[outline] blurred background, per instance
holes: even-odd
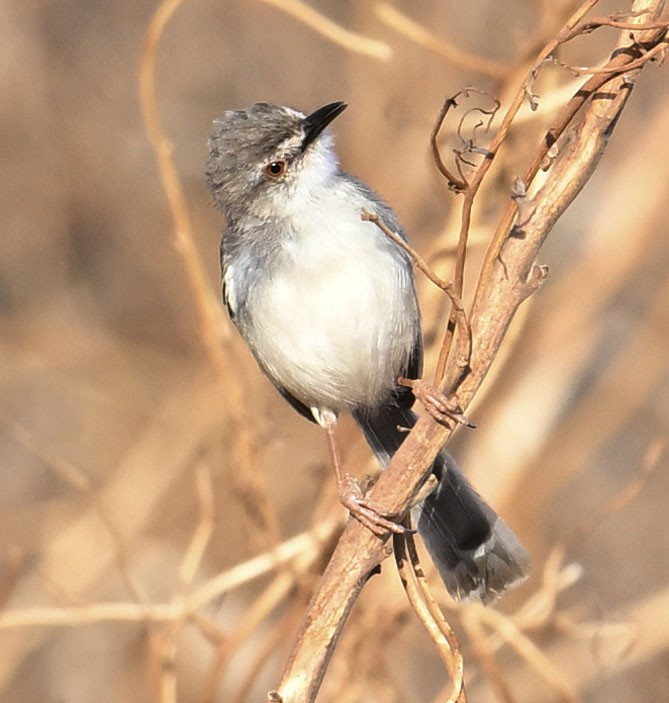
[[[342,162],[395,206],[414,244],[445,279],[451,276],[460,202],[436,172],[428,138],[444,98],[471,84],[508,102],[533,58],[579,3],[562,0],[335,2],[311,2],[332,24],[289,15],[281,2],[183,2],[164,30],[156,67],[157,105],[183,187],[195,241],[195,255],[175,246],[175,229],[140,110],[138,76],[144,40],[156,3],[11,0],[0,5],[2,100],[0,104],[2,243],[0,259],[0,701],[259,701],[277,684],[293,634],[345,516],[337,504],[322,433],[291,410],[274,392],[228,325],[221,322],[219,357],[205,341],[213,326],[202,319],[202,302],[219,300],[218,244],[224,218],[212,208],[203,175],[211,121],[224,111],[264,100],[308,110],[341,99],[351,106],[333,125]],[[556,226],[540,259],[552,271],[545,286],[524,306],[488,381],[469,413],[480,429],[458,433],[451,447],[470,478],[525,542],[533,558],[532,577],[492,610],[453,605],[436,579],[433,588],[462,644],[471,701],[669,701],[669,551],[667,547],[669,350],[669,73],[656,63],[645,68],[598,169],[578,199]],[[437,655],[408,606],[391,559],[369,583],[348,622],[319,700],[389,702],[446,700],[449,682]],[[523,172],[547,124],[580,83],[568,71],[549,65],[535,86],[540,110],[524,110],[477,202],[467,269],[468,295],[514,176]],[[560,50],[560,59],[575,65],[597,65],[615,47],[616,30],[603,29]],[[447,311],[440,293],[420,279],[430,373]],[[360,475],[375,468],[355,428],[345,423],[341,444],[349,470]],[[185,266],[201,261],[206,294],[194,295]],[[458,143],[456,116],[446,122],[441,139],[445,158]],[[595,11],[601,16],[621,7],[602,1]]]

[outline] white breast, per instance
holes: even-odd
[[[404,370],[417,335],[418,314],[410,269],[385,246],[379,246],[379,233],[375,225],[359,220],[359,210],[348,208],[349,213],[327,223],[317,210],[300,219],[300,235],[287,242],[282,266],[252,292],[253,326],[243,331],[261,363],[273,380],[307,405],[339,411],[373,406],[384,400]]]

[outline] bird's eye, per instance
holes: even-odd
[[[265,168],[265,173],[267,177],[272,179],[276,179],[280,177],[285,173],[286,167],[286,161],[281,160],[270,162]]]

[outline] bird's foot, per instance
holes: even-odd
[[[400,378],[398,381],[399,385],[411,388],[415,396],[421,403],[429,414],[438,422],[445,425],[450,420],[470,428],[476,428],[476,424],[470,421],[462,412],[462,410],[455,400],[447,396],[436,386],[428,382],[421,379],[412,379]]]
[[[411,531],[406,527],[381,514],[377,507],[365,497],[358,481],[349,474],[344,474],[339,485],[339,500],[355,519],[377,536],[383,536],[389,533],[404,534]]]

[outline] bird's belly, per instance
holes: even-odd
[[[352,257],[333,268],[325,263],[322,267],[294,269],[284,276],[274,276],[257,292],[261,299],[253,306],[254,316],[250,342],[259,361],[271,378],[308,406],[325,407],[335,411],[347,411],[374,406],[386,399],[407,364],[416,337],[417,315],[414,291],[407,272],[389,257],[371,270]]]

